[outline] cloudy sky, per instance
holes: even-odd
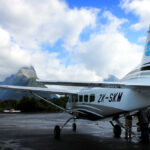
[[[140,62],[144,48],[146,32],[150,23],[150,0],[73,0],[0,0],[0,81],[11,74],[16,72],[21,66],[34,66],[40,79],[58,80],[89,81],[100,81],[105,78],[111,73],[119,78],[121,78],[129,71],[138,65]]]

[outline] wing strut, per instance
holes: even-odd
[[[64,111],[67,112],[67,110],[62,107],[59,106],[50,101],[49,101],[46,99],[42,97],[37,94],[32,92],[33,95],[48,103],[59,109]]]

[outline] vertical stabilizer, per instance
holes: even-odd
[[[147,33],[147,37],[146,41],[145,46],[143,57],[140,65],[136,67],[136,68],[127,74],[122,80],[122,81],[138,79],[145,79],[143,80],[147,79],[145,80],[150,81],[150,25]]]
[[[142,65],[149,63],[150,63],[150,25],[147,33],[147,37],[145,46],[144,53],[142,61]]]

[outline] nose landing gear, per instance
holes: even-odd
[[[76,128],[77,128],[75,121],[72,125],[72,131],[75,132],[76,132]]]
[[[56,139],[60,139],[60,134],[61,130],[59,125],[56,125],[54,129],[54,138]]]

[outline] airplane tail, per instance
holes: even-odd
[[[149,25],[149,29],[147,33],[147,37],[145,46],[144,53],[141,63],[137,68],[127,74],[122,80],[123,81],[137,79],[137,78],[140,79],[150,78],[150,27]]]
[[[144,51],[144,55],[142,60],[142,64],[140,65],[143,65],[150,64],[150,27],[149,25],[149,30],[148,30],[146,42]]]

